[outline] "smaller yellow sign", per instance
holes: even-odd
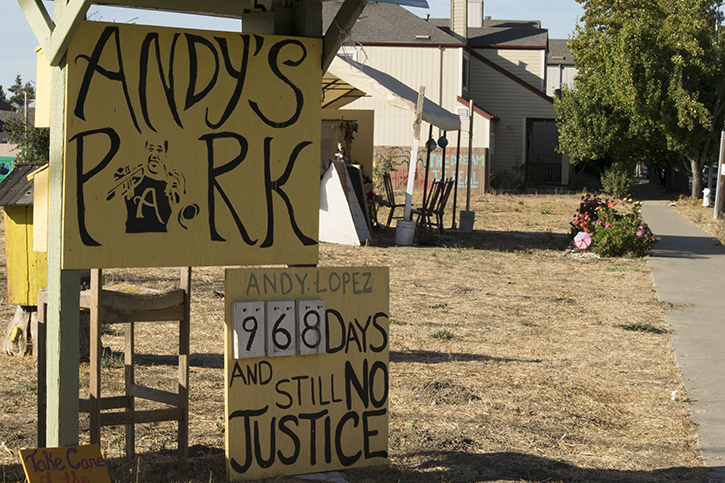
[[[23,449],[19,451],[22,465],[29,483],[111,483],[105,464],[98,445],[89,445],[52,448]]]

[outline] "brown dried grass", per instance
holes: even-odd
[[[625,482],[707,482],[686,400],[671,400],[672,390],[687,394],[674,361],[672,343],[646,261],[560,257],[568,242],[568,224],[579,201],[579,195],[476,194],[470,205],[476,213],[475,232],[448,231],[445,235],[421,237],[434,246],[394,247],[394,228],[376,231],[370,247],[320,245],[320,266],[390,266],[390,466],[346,471],[348,481]],[[103,448],[114,481],[224,482],[223,269],[198,267],[193,273],[189,471],[180,475],[175,469],[175,426],[168,422],[137,428],[137,460],[123,461],[123,428],[106,428],[103,434]],[[0,438],[12,451],[35,445],[35,360],[0,356]],[[173,389],[175,382],[175,331],[172,324],[139,324],[136,340],[139,356],[138,379],[145,383]],[[107,270],[107,283],[130,283],[152,288],[166,288],[178,277],[175,269]],[[17,457],[0,449],[4,483],[23,480]],[[109,360],[104,369],[104,388],[121,390],[123,372]],[[122,332],[106,334],[102,342],[116,352],[123,348]],[[627,331],[621,325],[650,323],[650,331]],[[81,420],[81,442],[88,440],[88,421]],[[81,364],[81,384],[88,384],[88,365]],[[9,320],[13,311],[3,305],[4,314]],[[294,478],[279,478],[272,481],[298,481]]]

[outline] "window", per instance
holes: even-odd
[[[465,92],[469,91],[470,81],[470,56],[464,53],[462,63],[462,88]]]

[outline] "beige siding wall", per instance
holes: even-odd
[[[492,152],[493,156],[492,163],[493,170],[497,171],[519,167],[524,163],[525,144],[524,146],[525,119],[530,118],[555,119],[556,115],[553,104],[542,98],[525,87],[507,77],[474,58],[471,65],[471,94],[477,106],[500,118],[495,127],[495,140]]]
[[[547,86],[546,93],[550,96],[554,96],[556,90],[561,88],[562,85],[567,85],[571,87],[573,84],[574,78],[577,72],[576,68],[572,66],[550,65],[547,68],[547,81],[546,79]]]
[[[364,54],[358,50],[357,60],[388,74],[402,82],[417,92],[421,86],[425,86],[425,97],[453,113],[458,105],[457,96],[460,91],[460,81],[461,62],[460,49],[456,48],[386,47],[364,47]],[[375,113],[375,128],[374,143],[378,146],[406,146],[412,143],[412,124],[414,120],[414,112],[394,107],[371,97],[365,97],[350,104],[345,108],[354,109],[373,109]],[[424,124],[422,138],[428,135],[428,125]],[[434,136],[437,140],[439,133],[435,127]]]
[[[475,49],[475,52],[492,61],[501,67],[515,75],[531,85],[536,89],[543,90],[544,70],[544,59],[543,50],[496,49]]]

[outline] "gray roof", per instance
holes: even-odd
[[[460,41],[440,29],[436,25],[421,18],[396,4],[369,2],[353,27],[353,33],[349,40],[356,42],[408,43],[417,44],[441,44],[460,43]],[[323,9],[323,30],[327,29],[343,2],[336,0],[322,3]]]
[[[469,45],[476,47],[491,46],[514,47],[546,47],[548,38],[548,29],[542,29],[539,21],[496,20],[490,19],[485,19],[482,28],[468,28]]]
[[[549,39],[549,50],[547,58],[548,64],[557,64],[574,65],[574,57],[570,50],[567,48],[568,40],[566,39]]]
[[[34,185],[32,181],[28,181],[27,175],[31,173],[43,165],[45,163],[18,163],[8,175],[0,184],[0,206],[33,206],[33,201]]]
[[[546,46],[548,35],[548,29],[542,29],[539,21],[529,21],[484,19],[483,27],[477,28],[468,27],[468,44],[474,47],[502,46],[507,47],[541,47]],[[450,19],[442,18],[430,19],[429,23],[435,25],[443,31],[459,39],[459,41],[464,42],[463,38],[452,32],[450,28]]]

